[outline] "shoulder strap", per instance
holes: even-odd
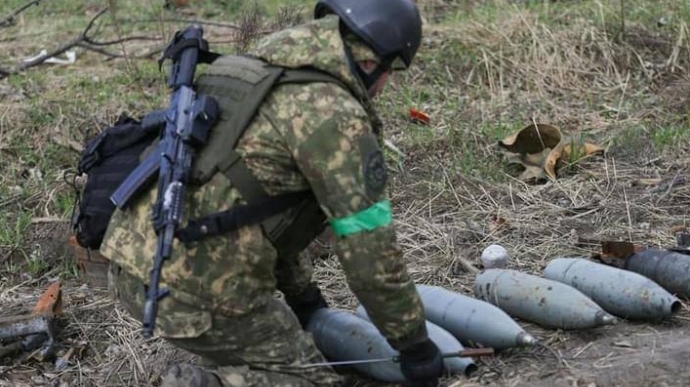
[[[224,56],[217,59],[199,79],[197,83],[200,92],[217,98],[221,106],[221,117],[212,131],[208,144],[195,161],[194,181],[203,183],[212,177],[219,169],[220,164],[231,164],[231,160],[225,159],[230,156],[228,150],[234,149],[238,141],[253,118],[261,104],[283,72],[283,68],[268,66],[263,62],[251,58],[236,56]]]
[[[233,184],[238,190],[244,199],[251,204],[257,203],[270,197],[265,191],[259,180],[253,175],[242,159],[239,153],[232,149],[228,154],[228,157],[224,160],[225,162],[219,165],[219,169]]]

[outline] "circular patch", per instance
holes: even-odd
[[[364,177],[367,190],[374,194],[380,194],[385,186],[387,178],[387,170],[384,159],[383,154],[379,149],[368,154],[365,158],[365,162],[363,168]]]

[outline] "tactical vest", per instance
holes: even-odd
[[[342,81],[326,73],[313,69],[289,69],[271,65],[254,58],[239,56],[221,56],[213,62],[205,72],[195,82],[198,93],[212,96],[217,99],[221,108],[221,118],[213,127],[207,144],[196,157],[191,183],[197,185],[205,184],[217,173],[223,174],[241,194],[250,207],[265,209],[273,205],[279,213],[260,222],[262,229],[282,257],[295,255],[308,246],[311,241],[324,230],[326,218],[310,191],[270,198],[257,178],[253,175],[240,156],[234,149],[266,97],[275,86],[286,84],[324,82],[336,83],[349,90]],[[207,232],[199,222],[186,227],[198,237]],[[206,225],[219,222],[207,222]]]

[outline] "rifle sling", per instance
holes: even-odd
[[[186,244],[233,231],[245,226],[255,224],[280,213],[291,207],[296,205],[312,195],[310,191],[304,190],[266,198],[251,204],[237,206],[225,211],[215,213],[196,219],[190,220],[185,228],[178,229],[175,235],[182,242]]]

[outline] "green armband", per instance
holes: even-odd
[[[343,236],[372,230],[389,225],[392,221],[392,216],[390,203],[387,199],[376,203],[369,207],[355,214],[345,217],[331,220],[330,224],[336,236]]]

